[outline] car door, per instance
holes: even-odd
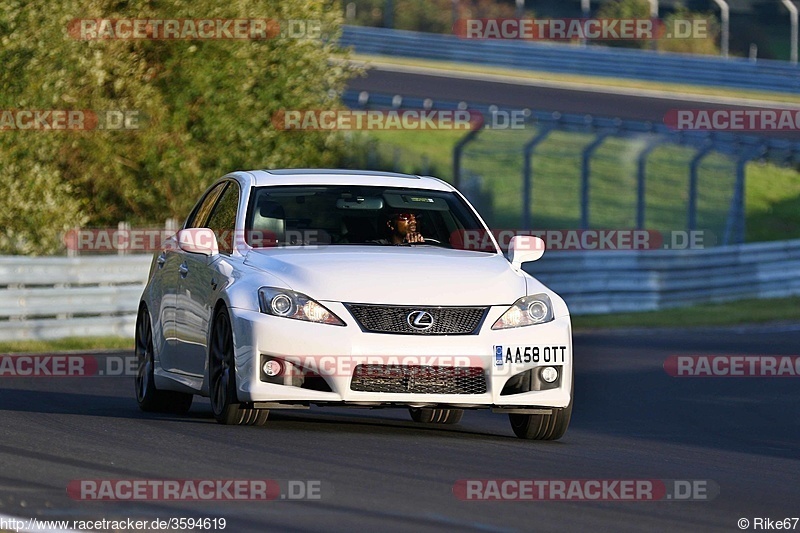
[[[177,245],[177,240],[172,236],[164,242],[156,258],[156,264],[151,285],[151,289],[154,295],[157,295],[157,309],[153,309],[155,316],[152,324],[153,330],[154,349],[161,367],[166,369],[165,361],[169,361],[175,349],[176,335],[178,275],[178,267],[181,260],[179,254],[176,253]]]
[[[188,253],[179,249],[177,239],[173,239],[162,253],[164,260],[162,290],[163,298],[162,307],[165,314],[162,318],[164,322],[164,336],[169,340],[165,343],[159,359],[161,368],[171,372],[185,373],[189,370],[181,365],[179,340],[185,327],[180,309],[185,305],[184,300],[180,295],[181,285],[181,272],[185,266],[185,260]],[[203,227],[210,215],[212,209],[222,193],[226,184],[222,183],[210,189],[198,202],[193,209],[183,228]]]
[[[182,252],[183,261],[179,267],[180,273],[180,283],[178,297],[180,304],[178,309],[179,321],[182,325],[178,336],[177,353],[178,363],[186,373],[196,376],[203,376],[207,351],[208,334],[214,305],[220,288],[225,286],[227,278],[223,272],[230,271],[224,265],[232,253],[234,241],[234,230],[239,200],[239,189],[236,181],[228,181],[225,188],[202,227],[211,228],[217,237],[220,254],[210,257],[200,254]]]

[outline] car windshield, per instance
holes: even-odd
[[[309,185],[305,186],[271,186],[254,188],[250,197],[245,230],[248,244],[254,247],[277,247],[319,245],[427,245],[495,253],[496,249],[490,240],[484,240],[482,246],[463,246],[465,234],[486,234],[486,230],[469,206],[456,193],[419,189],[405,189],[375,186]],[[405,234],[399,235],[396,226],[402,226],[402,231],[422,237],[407,237],[399,243]]]

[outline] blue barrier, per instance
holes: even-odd
[[[800,93],[800,67],[783,61],[765,60],[752,61],[740,58],[724,58],[594,46],[583,47],[552,43],[462,39],[456,36],[366,27],[344,26],[340,42],[342,46],[354,48],[358,53],[460,62],[539,71],[713,86],[792,93]]]

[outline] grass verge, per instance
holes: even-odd
[[[68,351],[99,350],[107,350],[134,349],[134,338],[122,337],[70,337],[61,339],[47,340],[32,340],[6,341],[0,342],[0,353],[42,353]]]
[[[730,326],[777,322],[800,322],[800,296],[775,299],[755,299],[741,300],[723,303],[704,304],[690,307],[649,312],[572,316],[574,330],[652,327],[665,328],[684,328],[718,326]]]

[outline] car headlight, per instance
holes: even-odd
[[[316,301],[303,294],[284,289],[268,287],[261,287],[258,292],[261,312],[275,316],[318,323],[342,326],[346,325],[340,318]]]
[[[550,322],[554,319],[551,301],[547,295],[542,293],[524,297],[516,301],[494,324],[491,329],[496,330],[526,326]]]

